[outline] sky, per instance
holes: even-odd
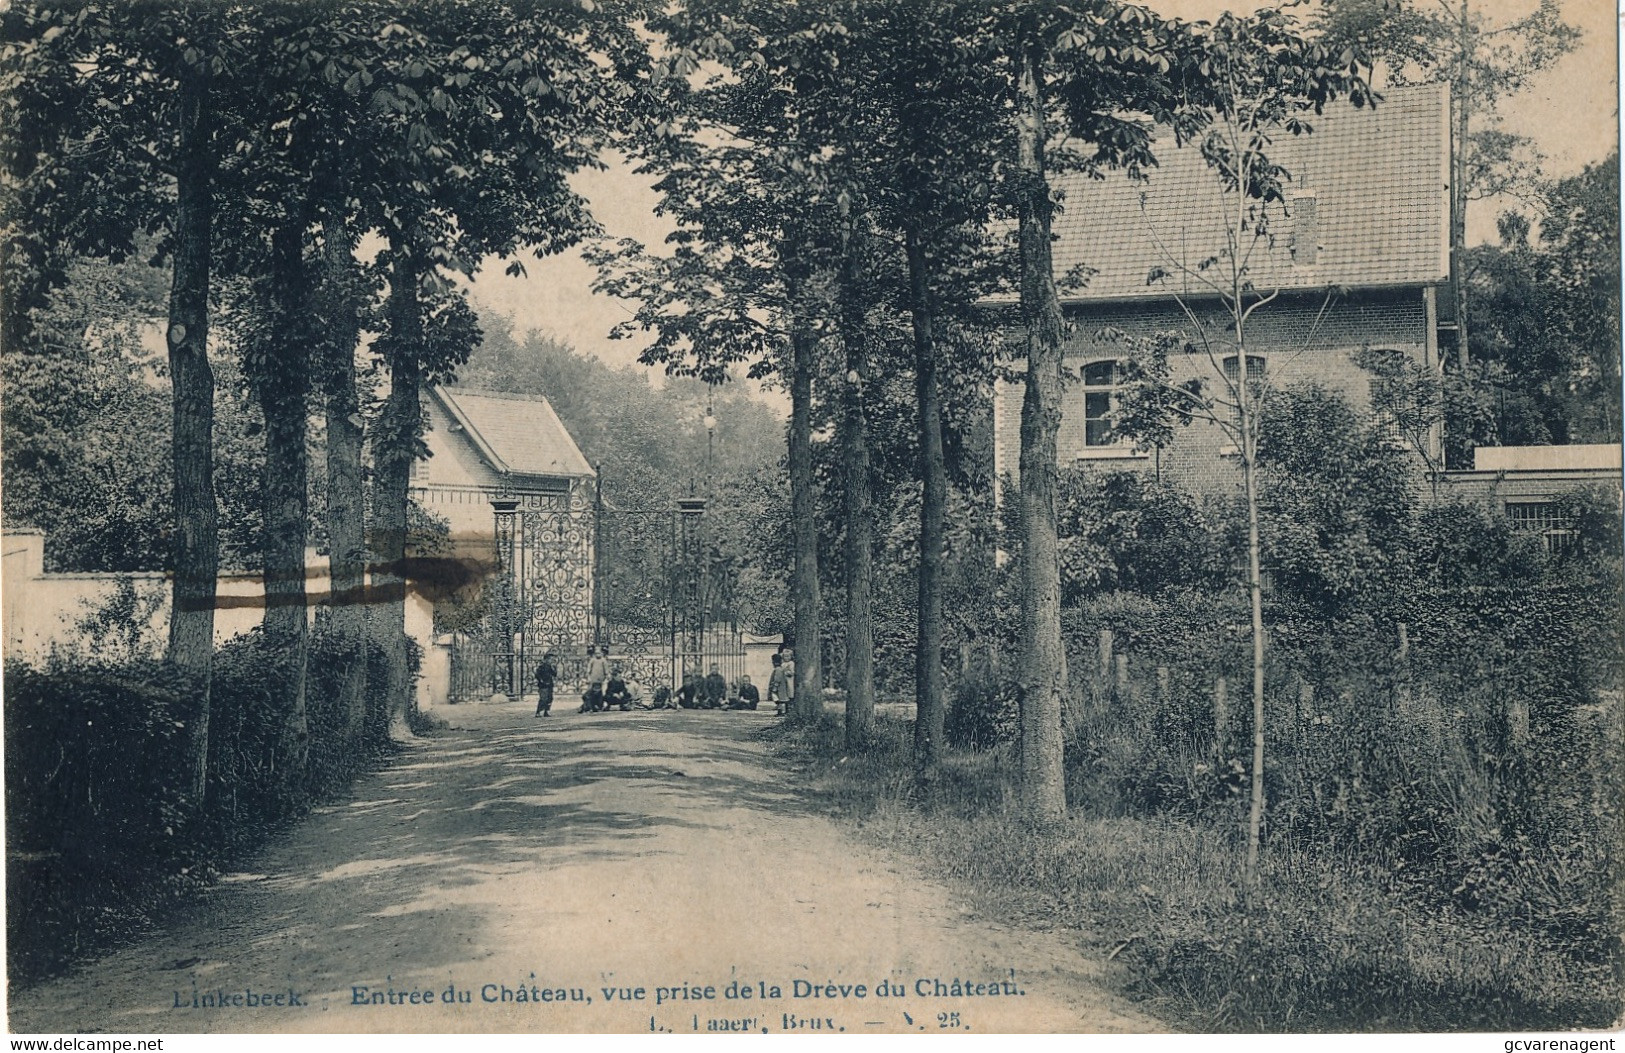
[[[1532,137],[1546,159],[1544,170],[1548,176],[1566,176],[1606,156],[1618,143],[1618,102],[1617,11],[1614,0],[1558,0],[1565,18],[1583,31],[1580,45],[1537,79],[1527,92],[1502,104],[1503,129]],[[642,345],[634,340],[609,340],[609,329],[632,314],[633,306],[591,291],[594,272],[576,250],[543,260],[525,259],[527,277],[506,277],[501,263],[494,263],[475,277],[474,294],[479,303],[512,317],[517,332],[540,329],[614,365],[634,364]],[[658,198],[649,186],[651,180],[615,158],[606,170],[583,173],[572,182],[612,237],[632,237],[652,246],[660,243],[671,227],[654,213]],[[1211,18],[1235,4],[1222,0],[1151,0],[1148,6],[1166,15],[1191,19]],[[1497,26],[1533,12],[1539,0],[1481,0],[1476,6]],[[1491,201],[1469,212],[1469,241],[1493,240],[1499,207]]]

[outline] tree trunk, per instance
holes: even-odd
[[[198,75],[183,78],[178,101],[179,148],[174,229],[173,269],[167,333],[168,357],[172,383],[172,441],[174,532],[172,556],[173,586],[167,652],[168,661],[197,675],[200,707],[187,737],[185,755],[190,808],[194,813],[202,808],[205,792],[218,554],[218,517],[213,484],[212,434],[214,407],[214,378],[207,351],[214,162],[209,141],[208,83]]]
[[[812,378],[815,368],[816,337],[804,318],[795,318],[792,331],[791,410],[788,451],[794,543],[794,562],[792,584],[795,632],[794,719],[806,723],[816,722],[823,712],[821,657],[822,640],[818,562],[817,495],[814,480],[811,449]]]
[[[275,762],[282,767],[281,785],[290,792],[300,792],[308,742],[305,696],[308,636],[305,554],[308,516],[307,399],[309,392],[309,345],[315,335],[309,320],[312,308],[311,285],[303,258],[304,224],[292,218],[273,234],[272,308],[278,331],[271,335],[259,376],[254,378],[265,426],[265,456],[262,480],[264,535],[263,568],[265,603],[263,626],[267,638],[288,663],[277,686],[283,700]]]
[[[384,676],[381,688],[382,712],[374,714],[375,728],[397,741],[413,738],[409,723],[411,680],[405,624],[405,549],[410,470],[421,422],[420,393],[423,322],[419,291],[421,268],[410,247],[392,243],[391,290],[388,307],[387,356],[391,388],[374,436],[375,472],[373,510],[375,567],[369,607],[374,644],[381,654]]]
[[[1045,175],[1044,151],[1046,132],[1041,44],[1025,33],[1020,45],[1020,101],[1018,113],[1018,202],[1021,273],[1021,310],[1026,333],[1027,374],[1020,426],[1020,505],[1022,526],[1023,650],[1020,674],[1021,764],[1024,812],[1031,821],[1047,824],[1065,816],[1062,725],[1063,674],[1056,504],[1057,436],[1060,421],[1062,314],[1054,279],[1051,252],[1052,205]]]
[[[921,509],[916,670],[915,766],[917,781],[927,782],[935,777],[944,732],[945,680],[942,663],[943,629],[942,582],[946,485],[934,327],[934,313],[929,290],[929,263],[918,231],[912,228],[906,233],[915,351],[916,394],[919,417],[920,466],[923,488]]]
[[[1260,555],[1256,469],[1249,459],[1244,468],[1248,504],[1249,542],[1249,587],[1253,645],[1253,715],[1254,731],[1248,841],[1247,870],[1250,880],[1256,885],[1259,881],[1258,865],[1264,807],[1265,721],[1264,696],[1265,641],[1262,615]]]
[[[1253,751],[1246,873],[1253,886],[1260,882],[1258,866],[1264,808],[1265,718],[1265,643],[1261,593],[1261,554],[1257,476],[1257,446],[1258,418],[1249,405],[1246,345],[1240,312],[1241,301],[1238,287],[1236,328],[1239,371],[1238,399],[1244,483],[1248,520],[1248,580],[1253,650]]]
[[[1466,225],[1469,121],[1470,117],[1470,63],[1473,47],[1469,1],[1460,0],[1459,49],[1458,70],[1453,92],[1454,114],[1451,191],[1451,267],[1453,276],[1457,327],[1457,368],[1464,373],[1469,363],[1466,258]]]
[[[341,664],[338,707],[344,718],[344,738],[351,745],[360,741],[365,723],[367,667],[366,656],[366,553],[362,464],[363,434],[355,375],[355,351],[359,337],[355,265],[348,233],[338,216],[325,219],[322,297],[323,361],[322,369],[326,439],[327,515],[330,556],[330,589],[325,621]]]
[[[848,750],[862,747],[871,736],[874,717],[872,606],[872,498],[865,390],[869,374],[867,325],[859,285],[862,279],[860,219],[849,203],[843,203],[843,254],[840,287],[840,325],[846,369],[841,435],[845,497],[844,554],[847,601],[845,689],[846,695],[845,740]]]

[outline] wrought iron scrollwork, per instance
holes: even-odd
[[[487,627],[492,690],[517,695],[526,692],[543,652],[554,652],[563,682],[578,680],[588,645],[599,645],[651,694],[658,686],[678,684],[685,673],[702,675],[715,664],[732,680],[742,670],[743,648],[733,604],[735,575],[731,562],[719,557],[708,535],[704,499],[683,499],[676,508],[630,510],[607,507],[580,487],[568,493],[503,495],[492,501],[496,516],[495,548],[501,571],[495,578]]]

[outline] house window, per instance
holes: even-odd
[[[1406,389],[1411,380],[1408,374],[1409,356],[1400,350],[1375,348],[1362,351],[1355,362],[1372,375],[1368,385],[1369,405],[1380,424],[1397,429],[1397,415],[1402,403],[1410,393]]]
[[[1571,551],[1578,543],[1578,534],[1571,519],[1560,514],[1555,503],[1548,501],[1509,501],[1506,505],[1506,513],[1515,531],[1538,534],[1548,552],[1555,555]]]
[[[1118,440],[1113,433],[1112,413],[1121,379],[1119,363],[1113,359],[1087,363],[1083,370],[1085,433],[1085,446],[1092,449],[1117,445]]]
[[[1246,358],[1247,381],[1252,395],[1257,398],[1267,377],[1267,361],[1264,356],[1249,354]],[[1241,369],[1239,356],[1231,355],[1223,359],[1223,369],[1231,391],[1235,391],[1241,382]]]

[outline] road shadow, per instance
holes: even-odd
[[[546,886],[551,876],[578,865],[614,868],[684,851],[685,839],[660,836],[670,830],[726,834],[742,807],[779,816],[807,814],[808,806],[774,780],[750,734],[761,722],[728,722],[726,715],[623,714],[542,719],[484,713],[468,727],[451,729],[407,747],[384,768],[359,779],[348,798],[324,805],[198,897],[195,908],[159,934],[13,997],[10,1024],[18,1031],[178,1031],[237,1028],[241,1023],[201,1021],[188,1007],[195,993],[253,985],[289,985],[343,999],[354,984],[381,985],[408,974],[451,973],[500,944],[503,920],[488,899],[511,881],[515,897],[559,897],[547,909],[572,910],[571,890]],[[90,978],[96,986],[124,986],[138,996],[87,1017],[59,993]]]

